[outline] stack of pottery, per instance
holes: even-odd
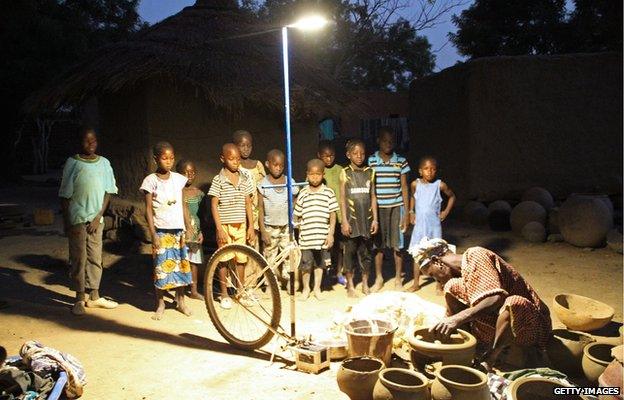
[[[373,400],[373,390],[378,379],[380,372],[384,369],[385,365],[380,359],[366,356],[361,356],[347,359],[343,361],[337,374],[337,382],[340,389],[343,392],[352,400]]]
[[[399,368],[388,368],[381,371],[379,378],[374,387],[373,394],[373,400],[430,400],[429,380],[423,374],[410,370]]]
[[[454,365],[447,365],[439,368],[435,373],[435,379],[431,387],[431,396],[433,400],[490,400],[491,396],[489,390],[487,376],[483,373],[470,367]]]
[[[414,331],[407,339],[412,349],[411,354],[412,362],[415,368],[422,369],[429,364],[440,362],[444,365],[470,365],[475,355],[477,342],[475,337],[470,333],[460,329],[455,333],[446,338],[431,332],[426,328],[422,328]]]

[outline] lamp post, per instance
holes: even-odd
[[[288,40],[288,29],[292,28],[304,30],[316,30],[320,29],[326,25],[328,21],[322,17],[318,16],[311,16],[302,19],[293,24],[282,27],[282,45],[284,88],[285,123],[286,137],[286,155],[287,177],[286,185],[287,189],[289,228],[290,241],[294,241],[293,201],[292,180],[292,162],[291,139],[290,108],[289,67]],[[295,269],[293,252],[292,250],[289,256],[290,269],[289,276],[290,286],[289,290],[290,302],[291,337],[295,337]]]

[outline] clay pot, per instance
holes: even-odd
[[[431,387],[431,396],[433,400],[490,400],[491,397],[487,383],[487,376],[483,373],[479,371],[465,366],[448,365],[442,367],[435,373],[436,377]]]
[[[513,231],[520,235],[523,227],[530,222],[538,222],[543,225],[545,225],[547,213],[543,206],[536,202],[532,201],[523,201],[516,206],[512,211],[510,217],[510,223]]]
[[[367,355],[381,359],[384,363],[389,364],[391,359],[394,334],[397,328],[392,322],[380,320],[355,320],[345,325],[348,343],[348,353],[349,357],[353,357]]]
[[[582,366],[583,372],[588,381],[594,384],[596,384],[600,375],[604,372],[606,368],[614,359],[613,355],[611,354],[611,350],[614,346],[609,344],[601,343],[591,343],[585,347],[583,351]]]
[[[422,369],[428,364],[432,364],[436,362],[442,362],[442,365],[470,365],[475,355],[477,340],[472,334],[460,329],[448,338],[443,338],[436,334],[428,332],[428,328],[416,329],[407,339],[412,349],[411,354],[412,364],[417,368]]]
[[[487,223],[488,219],[488,209],[485,205],[480,202],[476,201],[470,201],[464,206],[463,213],[464,219],[468,222],[474,225],[483,225]]]
[[[607,234],[613,224],[613,214],[612,205],[606,196],[598,196],[574,194],[569,197],[562,205],[559,211],[558,218],[559,229],[567,242],[575,246],[582,247],[598,247],[603,245]]]
[[[373,389],[378,379],[380,371],[384,369],[384,363],[379,359],[366,356],[349,358],[343,361],[337,373],[337,382],[340,390],[348,396],[352,400],[372,400]]]
[[[599,376],[598,382],[600,387],[620,387],[620,393],[624,393],[624,385],[623,381],[624,373],[624,367],[618,360],[614,360],[610,363],[609,363],[604,372]],[[611,398],[615,399],[618,397],[604,397],[609,399]]]
[[[546,189],[539,187],[534,187],[525,191],[521,199],[523,201],[533,201],[539,203],[548,212],[554,205],[554,200],[552,196]]]
[[[591,331],[599,329],[607,325],[613,317],[614,313],[614,309],[608,305],[590,298],[573,294],[557,294],[553,301],[553,310],[561,322],[570,330],[585,331]]]
[[[553,390],[558,387],[572,387],[570,386],[558,381],[544,378],[532,377],[525,377],[514,380],[509,387],[509,393],[512,400],[558,400],[562,399],[562,395],[554,395]],[[566,395],[565,400],[582,400],[587,398],[583,396],[572,395]]]
[[[543,243],[546,239],[546,230],[542,224],[535,221],[533,221],[528,223],[522,228],[521,233],[524,239],[530,242],[537,243]]]
[[[410,370],[399,368],[388,368],[381,371],[379,375],[379,379],[373,389],[373,400],[430,400],[429,385],[429,380],[423,374]]]
[[[488,205],[488,224],[490,228],[494,231],[507,231],[511,230],[510,221],[509,221],[512,208],[508,202],[502,200],[498,200],[493,202]]]
[[[547,352],[554,368],[569,375],[576,376],[581,370],[581,362],[583,354],[583,350],[585,346],[595,341],[591,335],[580,332],[571,331],[564,329],[557,329],[552,331],[552,336],[548,343]]]
[[[550,234],[559,234],[560,232],[558,219],[559,209],[558,207],[554,207],[549,210],[548,215],[547,225],[547,229]]]

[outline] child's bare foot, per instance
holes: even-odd
[[[314,289],[313,292],[315,298],[320,301],[324,300],[324,296],[321,294],[321,290],[319,289]]]
[[[396,277],[395,278],[395,290],[402,290],[403,288],[402,281],[401,283],[401,278],[402,277],[398,276]]]
[[[155,312],[151,317],[152,320],[161,320],[163,316],[165,308],[164,304],[159,306]]]
[[[347,291],[347,296],[350,298],[357,298],[358,296],[356,292],[353,288],[348,288]]]
[[[362,292],[364,295],[368,295],[372,292],[371,291],[368,285],[363,285],[362,288]]]
[[[204,296],[202,295],[198,292],[191,292],[189,296],[189,298],[197,300],[204,301]]]
[[[301,294],[300,299],[300,300],[305,301],[310,297],[310,289],[306,288],[304,288]]]
[[[192,311],[185,304],[181,304],[181,305],[176,306],[176,310],[177,310],[182,313],[186,316],[190,316],[192,315]]]
[[[85,301],[77,301],[73,306],[71,311],[73,315],[79,316],[84,315],[86,312],[85,305]]]
[[[384,282],[382,277],[377,277],[373,285],[370,290],[370,291],[374,293],[379,291],[383,288]]]
[[[419,284],[413,284],[409,287],[405,288],[405,291],[408,292],[415,292],[419,290],[421,288]]]

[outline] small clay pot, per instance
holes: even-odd
[[[532,377],[525,377],[514,380],[509,387],[509,393],[512,400],[557,400],[562,399],[562,395],[554,395],[554,389],[558,387],[573,387],[554,380],[544,378]],[[582,400],[587,398],[583,396],[572,395],[566,395],[565,400]]]
[[[443,365],[470,365],[475,355],[477,341],[475,337],[470,333],[460,329],[448,338],[444,338],[434,333],[429,332],[427,328],[422,328],[414,331],[407,339],[412,349],[411,356],[412,362],[416,368],[422,369],[426,365],[441,361]]]
[[[337,374],[337,382],[340,390],[348,396],[352,400],[373,400],[373,390],[378,378],[380,371],[384,369],[385,365],[380,359],[366,356],[360,356],[346,359],[342,362]]]
[[[515,206],[510,215],[510,222],[512,229],[516,234],[520,234],[525,225],[532,221],[538,222],[544,226],[547,216],[547,211],[539,203],[532,201],[524,201]]]
[[[582,366],[583,372],[588,381],[594,384],[596,384],[600,375],[604,372],[606,368],[614,359],[613,355],[611,354],[611,350],[614,346],[609,344],[601,343],[591,343],[585,347],[583,351]]]
[[[553,301],[553,310],[561,322],[570,330],[583,331],[592,331],[602,328],[610,322],[614,314],[614,309],[606,304],[590,298],[573,294],[567,294],[565,293],[556,295]]]
[[[388,368],[381,371],[379,375],[379,379],[373,388],[373,400],[430,400],[429,385],[429,380],[423,374],[403,368]]]
[[[583,355],[583,350],[585,346],[595,341],[591,335],[580,332],[571,331],[564,329],[557,329],[552,331],[552,336],[548,343],[547,350],[549,358],[555,368],[556,369],[565,373],[565,374],[574,376],[581,372],[581,362]]]
[[[483,373],[477,370],[465,366],[447,365],[440,368],[435,373],[436,377],[431,387],[431,396],[433,400],[490,400],[491,398],[487,382],[487,376]]]

